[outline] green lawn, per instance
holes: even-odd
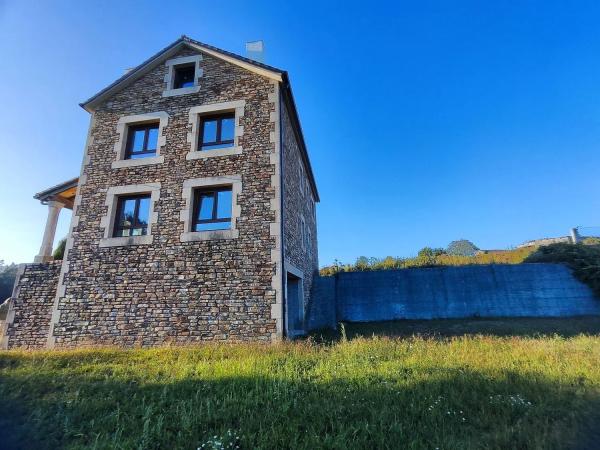
[[[455,335],[459,321],[430,321],[437,331],[430,336],[388,338],[374,337],[320,344],[310,341],[275,345],[207,345],[195,347],[134,350],[87,350],[46,352],[0,351],[0,448],[121,448],[125,449],[270,448],[276,449],[363,448],[473,449],[582,448],[600,441],[594,433],[600,402],[600,336],[593,326],[599,319],[586,318],[577,326],[570,320],[551,322],[550,329],[559,334],[516,333],[520,336],[501,336],[502,321],[497,321],[491,334],[444,337],[444,329]],[[415,324],[387,324],[388,331]],[[515,320],[506,320],[505,329],[514,328]],[[356,325],[346,326],[348,337]],[[485,332],[486,327],[480,324],[477,332]],[[535,326],[541,328],[545,321],[536,321]]]

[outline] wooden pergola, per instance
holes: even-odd
[[[79,178],[74,178],[35,194],[34,198],[38,200],[43,204],[48,206],[48,214],[42,243],[38,255],[35,257],[34,262],[46,262],[52,260],[52,246],[54,241],[57,224],[60,212],[62,208],[73,209]]]

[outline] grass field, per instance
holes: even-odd
[[[426,323],[405,323],[346,326],[346,336],[391,333],[399,338],[358,338],[320,344],[311,341],[273,345],[205,345],[200,347],[123,350],[106,349],[46,352],[0,351],[0,448],[120,448],[124,449],[271,448],[341,448],[464,449],[591,448],[600,441],[594,433],[600,402],[600,338],[596,317],[575,320],[439,321]]]

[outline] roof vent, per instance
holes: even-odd
[[[260,63],[264,63],[264,43],[261,39],[257,41],[247,42],[246,45],[246,57]]]

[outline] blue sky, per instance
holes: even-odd
[[[424,246],[445,246],[453,239],[468,238],[482,248],[506,248],[534,238],[567,234],[572,225],[600,225],[599,165],[600,157],[600,6],[597,2],[509,1],[352,3],[231,1],[225,2],[184,1],[46,2],[0,0],[0,193],[0,259],[10,262],[30,262],[40,246],[47,209],[31,198],[35,192],[78,175],[89,115],[77,105],[182,34],[243,55],[245,41],[264,39],[267,63],[289,71],[322,200],[318,208],[320,265],[331,263],[335,257],[349,263],[359,256],[409,256]],[[69,214],[62,214],[57,239],[67,233]]]

